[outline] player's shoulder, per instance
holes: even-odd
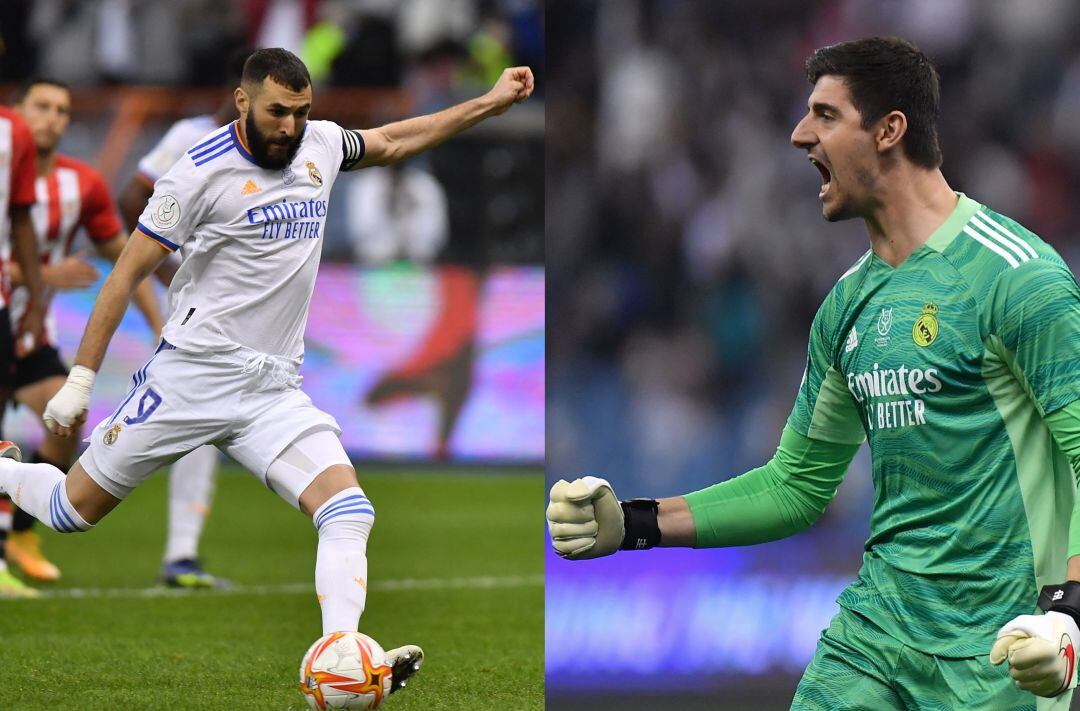
[[[218,127],[198,138],[185,152],[173,167],[204,176],[230,166],[228,158],[242,150],[246,150],[236,127],[236,122],[232,122],[224,126]]]
[[[82,179],[90,181],[103,181],[101,173],[89,164],[79,159],[69,155],[57,153],[55,163],[56,167],[72,170]]]
[[[838,320],[841,316],[849,302],[853,301],[865,274],[870,269],[872,257],[872,250],[868,249],[855,260],[838,278],[823,300],[818,310],[815,320],[821,322]]]
[[[4,121],[11,124],[13,134],[17,134],[23,137],[29,137],[32,141],[32,135],[28,126],[23,118],[13,109],[6,106],[0,105],[0,121]]]
[[[342,144],[342,129],[340,125],[335,122],[327,120],[310,120],[306,123],[305,130],[305,140],[311,140],[316,143],[321,147],[334,151],[340,151]]]
[[[974,295],[987,295],[1003,285],[1015,284],[1034,278],[1041,281],[1048,277],[1072,278],[1067,265],[1054,248],[1029,229],[1017,221],[982,204],[976,205],[954,239],[942,253],[967,283]]]

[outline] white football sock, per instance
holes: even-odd
[[[0,492],[8,495],[17,506],[54,530],[62,532],[88,531],[92,526],[81,517],[69,501],[64,484],[67,476],[60,469],[48,463],[22,463],[6,458],[0,458]]]
[[[374,522],[374,508],[359,487],[351,487],[340,492],[325,502],[313,515],[319,538],[315,575],[317,596],[322,609],[323,635],[339,631],[357,631],[360,617],[364,609],[367,589],[367,569],[366,548],[369,534]]]
[[[214,476],[217,465],[217,449],[211,445],[204,445],[179,460],[170,468],[168,533],[164,558],[165,563],[197,557],[198,545],[214,492]]]

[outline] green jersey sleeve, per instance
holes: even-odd
[[[1080,475],[1080,401],[1074,401],[1044,418],[1046,423],[1058,445],[1067,457],[1074,473],[1074,477]],[[1080,498],[1078,498],[1073,509],[1069,531],[1068,546],[1068,557],[1080,555]]]
[[[814,523],[832,499],[859,445],[843,445],[808,439],[785,427],[777,452],[767,464],[742,475],[685,496],[695,524],[697,548],[706,548],[754,544],[781,539],[799,533]]]
[[[990,338],[1002,351],[1002,356],[1044,416],[1057,410],[1080,398],[1080,290],[1073,275],[1063,263],[1050,258],[1028,260],[1018,268],[1004,271],[994,285],[990,308]]]
[[[808,438],[838,444],[861,444],[865,439],[865,434],[859,414],[844,377],[835,367],[836,342],[835,323],[838,319],[834,295],[830,294],[819,309],[811,326],[806,367],[794,407],[788,420],[788,428]]]

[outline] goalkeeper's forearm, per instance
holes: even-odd
[[[776,454],[766,465],[724,482],[676,499],[668,499],[668,515],[664,515],[665,505],[660,506],[661,545],[688,545],[704,548],[755,544],[780,539],[805,530],[821,515],[833,497],[859,445],[835,444],[807,438],[785,427]],[[670,526],[672,540],[667,539]]]

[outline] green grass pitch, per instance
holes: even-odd
[[[313,579],[317,535],[311,522],[243,472],[226,468],[218,478],[214,509],[206,526],[200,551],[209,570],[233,579],[236,591],[157,595],[154,586],[164,545],[167,478],[154,475],[90,534],[62,535],[37,526],[44,533],[46,551],[63,570],[65,578],[38,601],[0,601],[0,709],[307,709],[298,687],[298,666],[305,649],[322,633]],[[545,489],[541,472],[469,473],[360,467],[360,482],[378,511],[369,546],[369,593],[360,629],[387,647],[418,642],[428,654],[423,670],[407,688],[384,701],[384,709],[542,709],[544,705],[543,658],[543,536],[536,519]]]

